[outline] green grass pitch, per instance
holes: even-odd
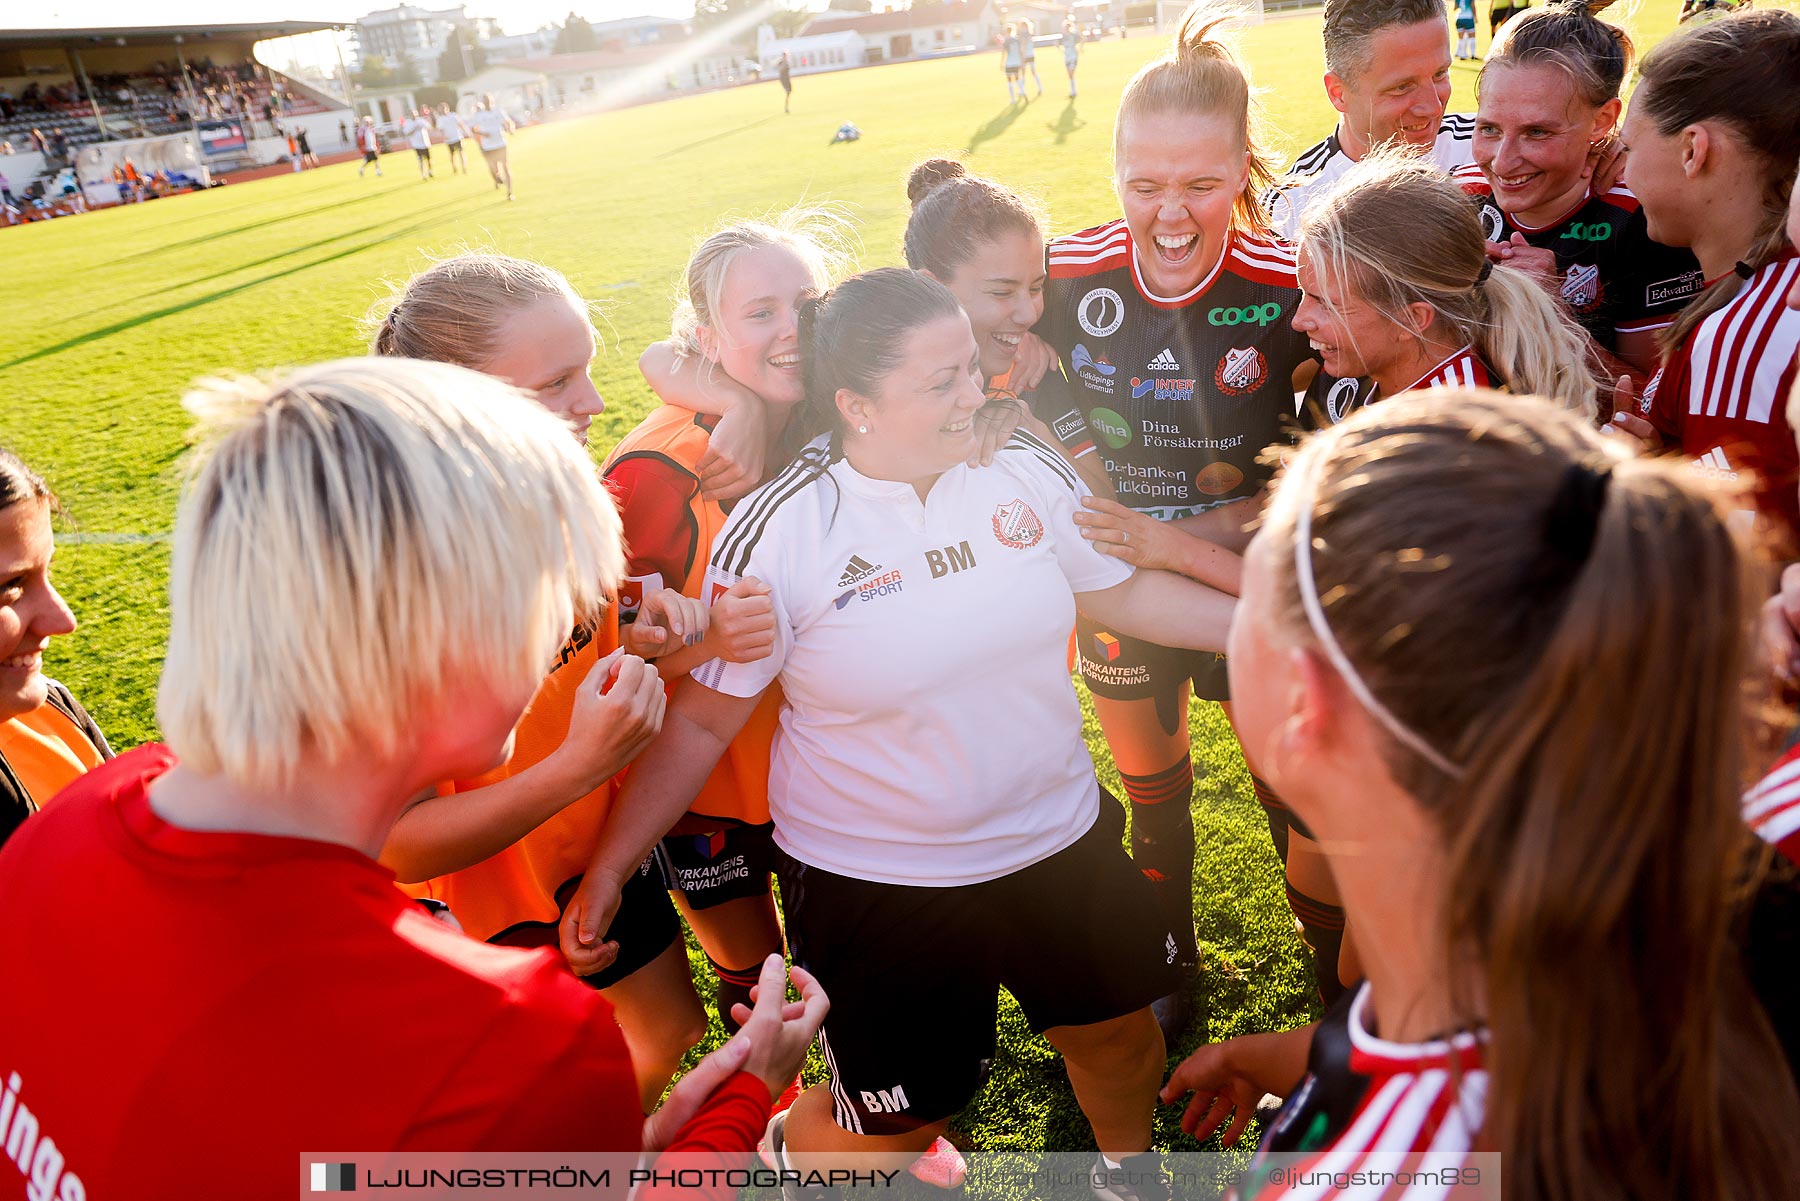
[[[1109,169],[1111,123],[1121,85],[1165,40],[1136,30],[1131,37],[1083,47],[1080,99],[1068,102],[1059,53],[1038,55],[1046,93],[1023,107],[1007,104],[997,54],[797,78],[791,117],[774,82],[529,129],[513,141],[519,201],[507,204],[475,161],[469,178],[444,175],[421,183],[408,153],[389,154],[380,180],[345,165],[0,232],[7,286],[0,288],[0,439],[47,475],[65,503],[56,575],[83,628],[52,645],[50,672],[70,684],[121,748],[155,737],[154,694],[166,632],[166,560],[187,421],[177,402],[188,383],[211,372],[263,370],[363,352],[354,320],[394,281],[465,245],[535,258],[562,269],[606,314],[596,380],[610,407],[591,435],[597,457],[652,404],[634,365],[639,349],[666,332],[674,283],[694,240],[729,217],[762,214],[803,200],[847,203],[859,223],[864,267],[898,263],[906,171],[920,158],[944,153],[1045,203],[1056,233],[1116,216]],[[1205,964],[1196,990],[1201,1015],[1173,1056],[1201,1042],[1308,1021],[1308,965],[1285,904],[1279,870],[1235,744],[1216,706],[1194,706],[1194,746],[1202,777],[1193,802],[1200,833],[1194,900]],[[955,1141],[980,1149],[1093,1147],[1057,1057],[1007,1005],[991,1085],[953,1126]],[[1332,126],[1324,93],[1317,12],[1246,29],[1240,38],[1281,164]],[[1674,0],[1659,0],[1632,20],[1641,46],[1673,25]],[[1192,1149],[1171,1108],[1158,1114],[1158,1146]],[[1453,108],[1473,108],[1475,66],[1456,63]],[[1103,779],[1117,791],[1118,779],[1089,711],[1088,737]],[[832,146],[832,132],[845,120],[863,128],[862,141]]]

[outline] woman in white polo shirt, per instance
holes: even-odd
[[[757,665],[707,663],[675,697],[662,734],[630,776],[563,933],[577,943],[604,928],[617,884],[680,813],[771,682],[786,696],[772,753],[770,795],[788,935],[795,960],[818,974],[836,1003],[822,1043],[832,1077],[771,1123],[769,1147],[782,1161],[832,1151],[900,1164],[929,1146],[978,1089],[994,1047],[998,989],[1004,984],[1063,1057],[1102,1151],[1115,1162],[1147,1150],[1164,1045],[1148,1004],[1174,986],[1174,941],[1103,809],[1065,656],[1077,605],[1117,628],[1196,650],[1221,648],[1233,601],[1184,577],[1131,569],[1092,548],[1072,522],[1086,490],[1059,454],[1029,434],[1016,434],[988,468],[970,468],[974,414],[985,402],[979,350],[967,318],[948,289],[925,275],[891,267],[856,276],[802,313],[807,429],[818,434],[791,465],[738,505],[714,543],[708,588],[715,594],[751,574],[768,585],[776,613],[776,649]]]

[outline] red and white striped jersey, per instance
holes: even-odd
[[[1334,378],[1321,371],[1311,383],[1301,403],[1298,428],[1307,432],[1317,431],[1338,423],[1357,410],[1384,398],[1370,378]],[[1437,386],[1460,387],[1504,387],[1497,376],[1470,346],[1466,345],[1435,366],[1417,381],[1399,391],[1404,392]]]
[[[1427,372],[1418,381],[1400,391],[1406,392],[1434,387],[1493,387],[1494,375],[1470,345],[1465,345]]]
[[[1368,1183],[1355,1176],[1359,1169],[1393,1168],[1396,1153],[1412,1168],[1446,1172],[1465,1165],[1484,1119],[1488,1076],[1483,1064],[1483,1037],[1466,1033],[1444,1040],[1415,1044],[1390,1043],[1370,1032],[1372,993],[1366,983],[1347,1006],[1326,1017],[1316,1033],[1310,1073],[1287,1102],[1240,1186],[1243,1201],[1321,1201],[1326,1198],[1381,1198],[1385,1201],[1420,1201],[1445,1195],[1441,1185],[1411,1187],[1397,1182]],[[1334,1072],[1324,1066],[1317,1046],[1335,1017],[1344,1023],[1348,1041],[1347,1061]],[[1313,1154],[1303,1163],[1271,1173],[1263,1157],[1274,1150]]]
[[[1673,439],[1702,472],[1736,480],[1743,471],[1755,472],[1757,510],[1784,523],[1788,536],[1800,527],[1800,503],[1795,494],[1800,481],[1800,458],[1785,410],[1796,373],[1796,354],[1800,352],[1800,313],[1785,307],[1784,298],[1800,277],[1800,253],[1791,253],[1754,273],[1729,302],[1703,320],[1649,382],[1640,402],[1641,413],[1666,437]]]
[[[1773,846],[1795,865],[1800,867],[1800,744],[1786,753],[1762,780],[1747,793],[1742,801],[1745,821],[1763,840]]]

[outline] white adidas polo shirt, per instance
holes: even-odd
[[[923,504],[910,484],[870,480],[816,441],[788,468],[739,504],[714,542],[708,597],[751,575],[770,586],[777,620],[774,651],[749,665],[712,661],[692,673],[701,684],[731,696],[752,697],[779,678],[785,700],[772,753],[769,796],[777,844],[803,863],[851,877],[896,884],[952,886],[998,878],[1069,847],[1098,817],[1098,790],[1065,657],[1079,592],[1102,590],[1128,579],[1132,568],[1091,548],[1071,519],[1086,491],[1060,455],[1032,436],[1018,433],[988,468],[955,467],[939,478]]]

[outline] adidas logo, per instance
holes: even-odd
[[[1181,370],[1180,365],[1169,348],[1165,347],[1148,365],[1147,370],[1154,371],[1166,371],[1177,372]]]
[[[853,555],[848,562],[838,582],[838,588],[850,587],[875,574],[882,569],[877,565],[872,565],[858,555]]]
[[[1739,472],[1730,463],[1722,448],[1715,448],[1693,461],[1693,467],[1704,476],[1718,480],[1739,480]]]

